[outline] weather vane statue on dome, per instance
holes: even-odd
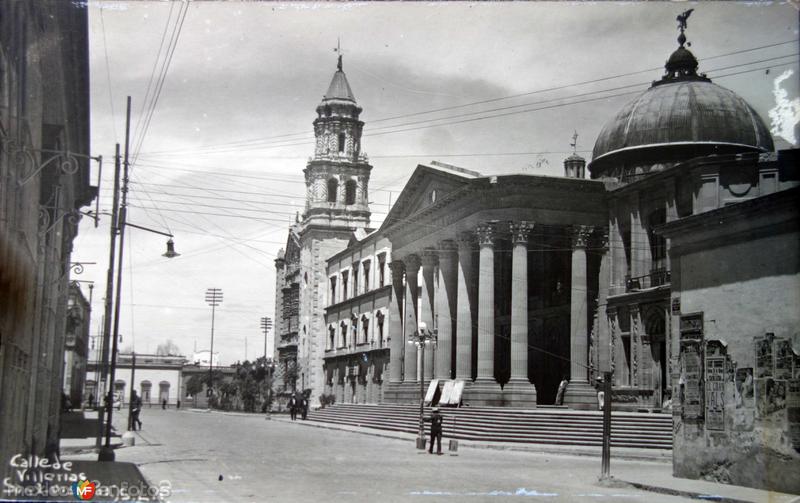
[[[678,21],[678,27],[680,30],[680,34],[678,38],[679,43],[681,47],[683,46],[686,41],[686,38],[684,32],[687,27],[687,21],[694,9],[693,8],[685,11],[677,16],[676,20]]]

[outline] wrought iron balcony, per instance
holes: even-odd
[[[671,280],[671,272],[665,268],[652,269],[649,274],[641,276],[633,277],[629,275],[625,276],[626,292],[630,292],[670,284]]]

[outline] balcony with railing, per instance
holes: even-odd
[[[629,275],[625,277],[626,292],[633,292],[662,286],[669,285],[671,281],[671,271],[664,267],[660,267],[651,270],[649,274],[634,277]]]

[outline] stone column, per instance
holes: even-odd
[[[470,403],[482,405],[502,405],[501,389],[494,376],[494,355],[495,320],[494,287],[495,278],[494,269],[494,244],[497,232],[494,223],[479,226],[476,230],[480,249],[479,254],[478,289],[478,361],[477,378],[467,394]]]
[[[446,240],[439,243],[439,255],[438,282],[435,296],[438,337],[435,365],[435,378],[443,380],[451,379],[453,370],[452,352],[453,346],[453,336],[456,326],[457,268],[456,244],[452,241]]]
[[[391,271],[392,291],[392,297],[390,307],[388,323],[384,326],[388,331],[388,336],[390,340],[390,383],[398,383],[402,382],[402,377],[403,361],[402,357],[404,350],[405,339],[402,328],[404,296],[403,278],[405,269],[404,262],[395,260],[389,263],[389,267]]]
[[[610,365],[611,358],[609,341],[610,341],[609,323],[606,311],[607,300],[611,278],[610,265],[611,259],[609,249],[609,234],[607,229],[602,229],[595,233],[596,248],[601,255],[599,272],[598,305],[597,321],[598,319],[597,350],[598,360],[597,369],[600,373],[611,370]]]
[[[529,379],[528,370],[528,239],[533,227],[533,223],[522,221],[510,224],[512,247],[511,330],[511,373],[509,381],[503,388],[503,394],[506,404],[516,407],[536,407],[536,389]]]
[[[405,352],[404,367],[404,382],[411,382],[418,383],[418,366],[417,364],[418,354],[417,345],[408,343],[408,336],[414,333],[418,325],[417,311],[418,299],[417,291],[418,289],[418,275],[421,263],[420,258],[416,255],[412,254],[402,259],[405,265],[406,275],[406,285],[404,303],[405,320],[404,327]]]
[[[438,256],[435,250],[429,249],[425,249],[422,255],[422,283],[420,291],[421,303],[421,310],[418,318],[420,322],[424,322],[428,330],[432,331],[436,328],[434,323],[435,317],[435,299],[434,295],[435,291],[436,269],[438,262]],[[432,343],[427,345],[425,349],[424,376],[426,381],[430,381],[434,376],[434,357],[437,350]]]
[[[596,393],[594,389],[588,382],[588,293],[586,249],[587,243],[591,230],[589,226],[575,226],[572,230],[572,273],[570,287],[571,298],[570,309],[570,379],[564,399],[564,403],[574,408],[596,408]]]
[[[473,274],[472,259],[472,249],[473,243],[472,234],[464,233],[459,236],[458,245],[457,294],[456,348],[456,379],[461,379],[467,383],[472,381],[472,323],[474,307],[474,296],[471,291]]]

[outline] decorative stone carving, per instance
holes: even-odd
[[[392,279],[392,283],[396,285],[396,286],[402,284],[402,280],[405,269],[405,265],[403,261],[398,260],[394,260],[389,263],[389,267],[391,271]]]
[[[609,364],[612,374],[615,369],[615,350],[617,343],[617,323],[618,309],[615,307],[607,307],[606,311],[608,320],[610,326],[609,335],[609,344],[610,348],[609,359]]]
[[[591,235],[592,228],[589,226],[578,225],[572,227],[572,248],[586,248],[589,239]]]
[[[607,252],[609,248],[609,232],[608,228],[604,227],[595,229],[593,233],[593,239],[595,248],[600,252]]]
[[[417,274],[421,265],[421,260],[419,256],[415,254],[411,254],[402,259],[405,266],[406,271],[409,276]]]
[[[474,233],[470,232],[462,232],[458,234],[457,241],[457,246],[460,252],[462,250],[467,250],[471,249],[475,241],[475,237]]]
[[[511,222],[509,226],[509,230],[511,234],[511,239],[514,244],[521,243],[527,243],[529,236],[533,229],[534,225],[533,222],[521,221],[519,222]]]
[[[631,318],[631,363],[632,375],[631,379],[633,387],[638,385],[638,360],[637,356],[641,343],[640,336],[639,311],[639,304],[634,304],[629,306],[629,310]]]
[[[438,243],[439,253],[440,256],[446,254],[455,253],[458,249],[458,245],[455,241],[451,240],[443,240]]]
[[[424,267],[435,266],[438,264],[439,258],[436,250],[428,248],[423,250],[421,262]]]
[[[495,240],[497,236],[495,226],[493,223],[488,223],[483,225],[479,225],[476,229],[476,233],[478,240],[479,246],[493,246]]]

